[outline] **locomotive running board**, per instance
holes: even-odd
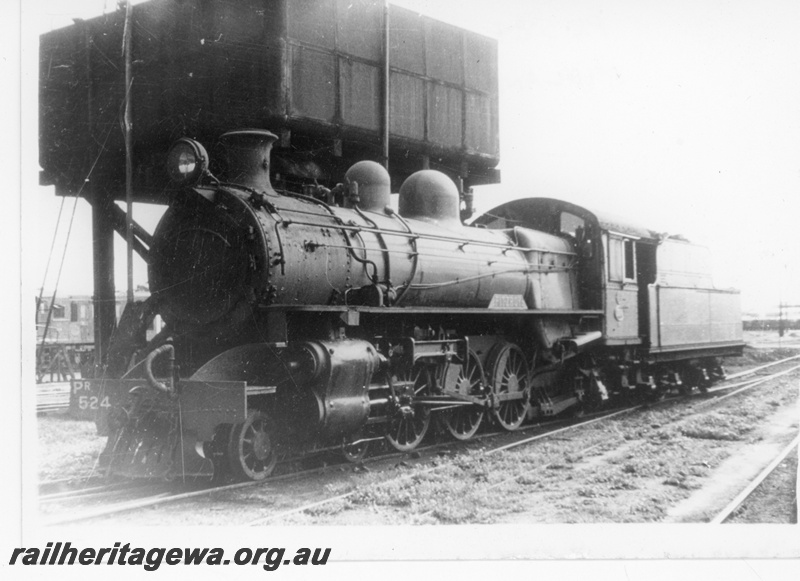
[[[110,436],[100,459],[108,472],[129,477],[158,478],[213,476],[213,462],[204,456],[203,443],[212,441],[217,425],[243,423],[247,413],[246,399],[247,387],[244,381],[207,381],[185,380],[178,384],[178,397],[173,399],[150,388],[145,379],[127,380],[92,380],[100,383],[99,390],[103,397],[108,396],[109,407],[101,409],[97,417],[98,434]]]

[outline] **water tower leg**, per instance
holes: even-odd
[[[116,306],[114,272],[114,232],[112,219],[113,213],[113,200],[100,188],[94,192],[96,202],[92,203],[92,221],[93,237],[94,319],[95,373],[101,373],[102,367],[106,363],[108,343],[116,326]]]

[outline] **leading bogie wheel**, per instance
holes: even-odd
[[[484,415],[484,409],[477,405],[459,405],[444,412],[442,418],[443,423],[448,432],[456,439],[464,441],[472,438],[481,426]],[[478,355],[470,349],[466,362],[460,366],[456,385],[459,395],[470,396],[480,395],[483,389],[484,371]],[[446,378],[443,378],[443,384],[447,384]],[[448,366],[446,373],[453,367]]]
[[[351,463],[358,463],[362,462],[367,453],[369,446],[369,441],[363,438],[363,430],[360,430],[352,437],[344,439],[341,446],[341,454],[344,459]]]
[[[399,385],[403,383],[411,383],[412,388],[411,392],[404,394],[401,389],[399,404],[392,414],[387,426],[386,439],[398,451],[407,452],[416,448],[426,435],[430,424],[430,409],[426,406],[417,404],[413,401],[431,392],[432,377],[429,368],[423,364],[418,364],[411,368],[406,368],[394,375],[394,382]]]
[[[492,414],[501,427],[510,431],[516,430],[525,419],[530,405],[528,390],[529,379],[528,374],[528,366],[523,350],[513,343],[505,343],[497,346],[489,361],[491,361],[489,382],[495,396],[517,396],[510,399],[503,399],[497,404],[492,407]]]
[[[262,412],[251,411],[243,423],[235,425],[231,431],[228,449],[228,459],[233,476],[238,479],[244,479],[257,481],[265,479],[273,470],[277,462],[277,456],[273,426],[268,416]]]

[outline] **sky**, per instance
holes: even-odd
[[[800,40],[800,2],[789,0],[524,0],[399,0],[392,2],[499,40],[501,185],[476,189],[476,207],[482,212],[511,199],[532,196],[560,198],[622,216],[659,232],[679,233],[711,248],[716,286],[740,288],[745,311],[774,311],[779,301],[800,305]],[[42,283],[61,201],[51,189],[38,187],[35,143],[37,34],[71,23],[72,17],[87,17],[115,7],[113,0],[41,0],[23,4],[23,72],[23,88],[31,98],[23,98],[23,181],[31,195],[23,198],[23,245],[24,289],[34,295]],[[78,201],[58,294],[92,294],[90,205]],[[74,200],[66,199],[44,292],[52,295]],[[118,290],[126,289],[125,243],[116,237],[116,281]],[[159,217],[153,207],[135,207],[134,217],[151,231]],[[146,283],[146,266],[137,258],[134,267],[135,284]]]

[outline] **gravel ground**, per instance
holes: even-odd
[[[745,486],[797,432],[797,375],[778,382],[766,389],[729,400],[721,407],[696,405],[699,400],[678,405],[666,405],[587,428],[556,441],[541,442],[527,448],[490,457],[477,453],[459,458],[433,473],[423,473],[423,466],[403,480],[380,488],[365,486],[352,499],[277,521],[287,524],[340,524],[591,523],[706,522]]]
[[[175,504],[114,517],[115,522],[134,524],[242,524],[261,514],[290,509],[303,503],[351,491],[355,494],[337,503],[277,520],[270,524],[402,524],[704,522],[729,502],[798,432],[798,371],[716,405],[700,396],[659,405],[519,449],[486,457],[477,442],[469,452],[456,455],[445,450],[416,462],[393,460],[369,471],[338,467],[314,481],[253,488],[206,498],[202,502]],[[104,441],[93,435],[93,424],[44,415],[40,419],[40,475],[42,479],[89,474]],[[736,517],[746,522],[796,522],[796,454]],[[764,362],[766,353],[751,351],[743,362],[732,362],[731,370]]]
[[[97,437],[95,422],[73,420],[67,412],[56,412],[38,416],[39,452],[39,478],[40,482],[70,478],[81,478],[93,474],[97,458],[105,445],[106,438]]]

